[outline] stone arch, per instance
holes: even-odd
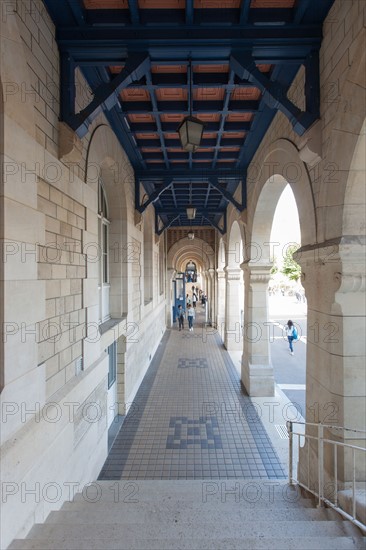
[[[143,218],[143,275],[142,273],[144,284],[144,304],[152,302],[154,291],[153,279],[154,275],[154,251],[153,220],[153,208],[149,208],[144,211]]]
[[[351,231],[357,231],[355,224],[347,214],[356,215],[358,220],[362,206],[357,207],[355,201],[352,207],[350,201],[357,200],[358,191],[351,192],[351,187],[359,187],[355,182],[355,153],[363,146],[361,137],[365,131],[365,113],[366,81],[365,77],[366,57],[365,45],[366,35],[366,29],[363,29],[353,47],[354,57],[346,75],[343,79],[343,83],[333,109],[332,131],[323,151],[323,155],[327,162],[323,169],[327,171],[323,178],[324,183],[320,192],[320,202],[328,206],[324,214],[324,240],[341,237]],[[329,196],[333,200],[329,205]]]
[[[210,245],[205,241],[199,238],[192,239],[184,238],[176,242],[169,250],[167,260],[168,268],[177,269],[177,264],[180,258],[186,254],[189,260],[188,256],[195,257],[200,264],[206,269],[214,268],[214,251]]]
[[[289,141],[281,138],[273,143],[264,160],[264,165],[270,166],[274,172],[269,178],[267,172],[263,169],[253,191],[248,227],[252,239],[246,248],[246,259],[257,262],[270,263],[270,248],[269,244],[271,231],[275,211],[279,199],[286,185],[290,185],[298,208],[302,246],[317,243],[317,227],[314,200],[309,176],[305,165],[299,158],[297,148]]]
[[[226,297],[226,288],[225,273],[224,269],[226,265],[226,246],[224,238],[221,238],[219,242],[217,262],[217,307],[216,326],[219,333],[223,341],[224,340],[225,328],[225,319]]]
[[[109,237],[110,243],[110,313],[112,318],[119,318],[128,312],[128,270],[129,262],[125,259],[134,252],[128,249],[128,215],[126,191],[130,174],[129,165],[115,136],[111,129],[105,125],[98,125],[93,132],[88,147],[85,174],[86,184],[95,192],[93,196],[97,202],[97,193],[99,178],[101,179],[106,192],[109,209],[110,225]],[[98,206],[95,201],[95,212]]]
[[[221,238],[219,242],[218,254],[217,263],[218,269],[223,270],[226,264],[226,249],[225,242],[223,238]]]
[[[366,200],[365,175],[366,169],[366,161],[365,157],[366,145],[366,119],[365,119],[358,138],[354,151],[348,175],[345,193],[343,216],[343,224],[342,235],[365,235],[366,229],[365,222]]]
[[[238,268],[243,260],[243,245],[244,241],[241,228],[239,223],[235,218],[230,227],[228,234],[226,254],[226,266],[233,268]]]
[[[175,272],[179,271],[179,267],[183,266],[187,261],[192,260],[198,265],[201,266],[205,277],[205,288],[204,290],[210,294],[213,285],[212,282],[212,278],[214,274],[215,260],[215,253],[211,246],[205,241],[199,238],[191,240],[186,237],[176,242],[168,251],[167,258],[168,272],[171,272],[173,276]]]
[[[227,244],[225,274],[226,291],[225,296],[225,318],[224,339],[224,344],[227,350],[234,351],[242,349],[242,327],[244,315],[244,291],[243,274],[241,266],[243,259],[243,239],[241,227],[238,220],[234,219],[230,227]]]

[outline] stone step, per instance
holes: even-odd
[[[233,503],[229,508],[224,504],[218,509],[208,508],[203,504],[189,508],[175,504],[174,508],[150,506],[151,504],[142,507],[140,503],[132,504],[127,507],[122,507],[117,503],[92,504],[87,506],[83,503],[68,503],[59,511],[51,512],[45,523],[66,523],[73,524],[91,522],[96,522],[109,524],[113,523],[128,524],[132,523],[145,525],[149,522],[167,524],[176,521],[191,523],[198,517],[201,523],[209,522],[220,523],[227,508],[228,513],[226,522],[235,526],[237,522],[262,521],[314,521],[322,521],[337,520],[343,518],[331,509],[300,508],[294,509],[281,509],[273,507],[266,509],[247,509]]]
[[[263,537],[271,535],[272,537],[321,536],[356,536],[360,532],[354,525],[346,521],[286,521],[268,522],[270,521],[246,522],[244,517],[240,523],[236,522],[229,525],[225,517],[225,523],[201,522],[200,517],[196,517],[190,524],[178,520],[168,524],[150,523],[145,526],[146,539],[164,537],[180,539],[184,537],[186,532],[194,533],[195,537],[219,540],[230,535],[234,529],[244,537],[249,534],[253,537]],[[89,523],[85,517],[85,523],[72,524],[66,523],[48,523],[34,526],[28,535],[29,539],[40,538],[54,540],[62,540],[65,536],[70,540],[88,538],[99,538],[101,541],[120,537],[141,535],[141,524],[135,523],[124,525],[117,523]]]
[[[247,550],[266,550],[271,549],[280,550],[364,550],[366,542],[365,538],[354,539],[350,537],[318,536],[286,537],[274,538],[268,535],[260,538],[248,537],[246,536],[242,538],[236,537],[221,538],[220,540],[210,540],[205,537],[192,539],[187,536],[185,539],[169,538],[157,538],[146,539],[141,537],[137,538],[129,535],[107,539],[95,538],[78,538],[73,539],[68,536],[63,538],[57,539],[40,538],[36,539],[15,539],[7,550],[128,550],[193,550]]]
[[[242,502],[247,502],[250,506],[254,503],[262,503],[273,501],[277,504],[296,504],[297,501],[308,502],[312,504],[312,500],[302,498],[300,490],[283,482],[269,480],[265,481],[245,480],[239,479],[235,480],[210,481],[194,480],[155,480],[121,481],[99,481],[92,484],[81,493],[75,494],[74,501],[123,502],[137,500],[147,502],[183,500],[190,504],[196,502],[218,502],[238,498]]]

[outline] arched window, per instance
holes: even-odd
[[[104,322],[110,318],[109,309],[109,293],[110,289],[109,270],[109,228],[110,222],[108,218],[108,206],[104,189],[101,181],[99,182],[98,203],[98,234],[99,256],[98,282],[99,296],[99,322]]]

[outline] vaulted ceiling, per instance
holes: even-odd
[[[136,180],[135,207],[142,212],[150,203],[155,205],[157,233],[174,226],[213,226],[223,233],[226,229],[226,208],[230,201],[239,211],[246,207],[246,170],[278,109],[289,118],[297,134],[302,134],[319,116],[319,52],[322,36],[322,23],[334,0],[184,0],[44,0],[56,27],[56,35],[61,55],[61,118],[81,136],[85,135],[92,120],[102,109],[135,170]],[[205,124],[201,147],[193,153],[183,151],[177,131],[178,126],[191,111]],[[75,70],[79,66],[94,94],[94,100],[80,112],[75,111]],[[305,67],[305,111],[301,110],[287,98],[287,92],[301,64]],[[197,208],[195,220],[187,220],[186,207],[189,203]],[[233,195],[240,181],[242,185],[241,200],[234,200]]]

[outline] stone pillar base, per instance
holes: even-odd
[[[241,380],[249,396],[260,397],[271,397],[275,395],[275,385],[274,374],[272,365],[268,365],[252,364],[245,361],[243,355],[241,371]]]
[[[235,335],[225,333],[224,340],[224,345],[227,351],[242,351],[243,347],[243,345],[242,340],[237,341],[237,339],[235,339]]]

